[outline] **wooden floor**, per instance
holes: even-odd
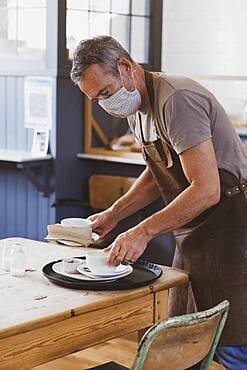
[[[39,366],[32,369],[33,370],[84,370],[88,368],[102,364],[110,361],[114,361],[122,365],[130,368],[133,362],[136,353],[137,347],[137,333],[133,333],[133,334],[115,339],[101,344],[62,358]],[[210,367],[210,370],[224,370],[225,368],[215,363]]]
[[[113,361],[117,362],[122,365],[127,367],[131,367],[136,353],[137,347],[137,333],[133,333],[133,334],[115,339],[104,343],[62,358],[39,366],[32,369],[33,370],[83,370],[106,362]]]

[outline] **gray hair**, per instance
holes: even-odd
[[[85,72],[87,68],[94,64],[98,64],[105,68],[109,72],[116,76],[119,74],[117,62],[121,57],[124,57],[133,63],[134,62],[127,51],[122,47],[120,43],[113,38],[109,36],[100,36],[85,40],[80,41],[75,50],[73,56],[73,60],[72,69],[70,75],[72,81],[77,85],[79,81],[83,80]]]

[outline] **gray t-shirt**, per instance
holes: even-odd
[[[247,179],[247,156],[240,139],[222,106],[211,92],[195,81],[188,78],[160,73],[158,78],[154,81],[155,111],[159,124],[154,121],[150,112],[146,114],[141,114],[141,121],[144,137],[146,141],[151,141],[156,140],[158,136],[172,146],[178,155],[192,147],[211,138],[215,151],[218,167],[226,170],[237,176],[240,180]],[[129,117],[129,124],[138,141],[141,141],[139,114]]]

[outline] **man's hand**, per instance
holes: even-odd
[[[99,234],[101,239],[105,237],[118,223],[119,221],[114,213],[109,209],[108,209],[104,211],[90,216],[90,217],[87,218],[91,221],[92,221],[92,230],[97,233]]]
[[[105,252],[109,252],[109,256],[106,262],[111,265],[118,265],[121,263],[126,264],[133,263],[141,256],[145,249],[150,239],[148,237],[143,231],[140,227],[137,226],[119,235],[112,244],[108,247],[104,249]]]

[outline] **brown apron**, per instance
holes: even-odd
[[[182,257],[184,269],[189,272],[193,292],[198,310],[204,310],[214,306],[223,300],[228,299],[231,305],[227,322],[221,338],[220,344],[225,346],[230,345],[247,345],[247,191],[247,181],[240,182],[234,175],[223,169],[219,169],[221,185],[221,199],[219,203],[207,210],[183,227],[173,231],[177,246]],[[159,138],[152,142],[145,142],[142,128],[140,123],[143,156],[149,169],[152,173],[166,205],[170,202],[189,186],[188,182],[183,172],[179,157],[171,146]],[[152,75],[145,71],[146,84],[151,106],[154,107],[154,96]],[[156,116],[155,124],[159,133],[159,122]]]

